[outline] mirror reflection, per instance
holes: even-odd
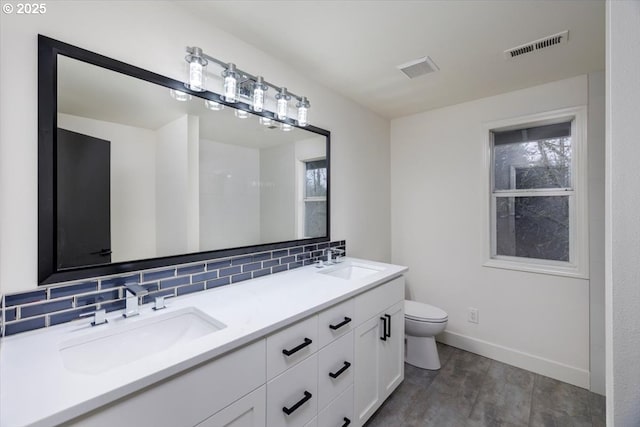
[[[295,127],[283,130],[279,123],[247,113],[244,118],[238,110],[58,54],[57,109],[57,267],[61,269],[152,258],[327,236],[327,143],[325,136]]]

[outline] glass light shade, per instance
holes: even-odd
[[[188,88],[194,91],[204,91],[204,65],[198,61],[195,60],[189,63],[189,83]]]
[[[255,85],[253,92],[252,107],[254,111],[258,112],[262,112],[264,108],[264,103],[265,91],[261,85]]]
[[[205,104],[206,108],[207,108],[214,111],[219,111],[224,109],[224,105],[214,101],[209,100],[205,100]]]
[[[280,127],[282,131],[283,131],[287,132],[292,130],[292,126],[289,124],[285,123],[281,123]]]
[[[233,103],[237,102],[237,94],[236,96],[237,88],[237,79],[234,73],[228,73],[224,78],[224,98],[226,102]]]
[[[170,94],[172,98],[178,101],[183,102],[188,101],[191,99],[191,95],[188,94],[184,92],[173,89],[170,89]]]
[[[308,122],[308,108],[305,106],[299,106],[298,109],[297,116],[298,126],[303,127],[307,126]]]
[[[260,117],[259,119],[259,123],[265,126],[271,126],[273,123],[272,119],[267,117]]]
[[[248,118],[249,114],[247,111],[243,110],[236,109],[235,112],[235,116],[240,119],[244,119]]]
[[[279,120],[283,120],[287,118],[288,108],[288,103],[286,98],[284,97],[280,97],[282,98],[277,99],[277,109],[276,113]]]

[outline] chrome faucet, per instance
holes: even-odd
[[[326,264],[327,265],[331,265],[334,263],[333,259],[334,249],[332,248],[328,248],[324,250],[327,257]]]
[[[92,312],[84,313],[80,314],[79,317],[84,317],[93,316],[93,320],[91,323],[92,326],[95,326],[107,323],[108,322],[106,318],[106,309],[99,309],[101,310],[96,310]]]
[[[336,248],[332,251],[335,256],[334,261],[334,263],[338,263],[342,262],[342,257],[344,256],[345,252],[345,251],[341,249]]]
[[[125,286],[125,296],[126,300],[125,311],[123,314],[124,317],[130,317],[135,316],[139,314],[139,297],[143,296],[148,294],[148,290],[140,285],[138,284],[129,284]]]

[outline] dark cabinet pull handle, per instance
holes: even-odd
[[[388,314],[383,315],[388,319],[388,322],[385,322],[385,326],[387,327],[388,333],[386,330],[385,333],[386,337],[390,338],[391,336],[391,316]]]
[[[287,356],[290,356],[295,353],[301,350],[312,343],[312,340],[308,338],[305,338],[303,343],[290,350],[284,349],[281,352]]]
[[[386,341],[387,339],[386,333],[387,325],[387,318],[385,317],[380,317],[380,321],[381,319],[383,322],[383,326],[382,335],[380,338],[381,340]]]
[[[339,376],[351,366],[351,363],[345,361],[343,367],[338,370],[337,372],[333,373],[330,372],[329,375],[330,377],[335,379],[336,378]]]
[[[335,330],[336,330],[347,324],[352,321],[352,319],[348,317],[345,316],[343,321],[335,325],[329,325],[330,329]]]
[[[312,397],[311,393],[305,390],[304,393],[304,397],[290,408],[284,407],[282,409],[285,414],[288,415],[292,414],[295,411]]]
[[[351,420],[346,417],[343,418],[344,422],[344,424],[340,427],[346,427],[350,425],[351,421]]]

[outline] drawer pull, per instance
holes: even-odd
[[[290,356],[306,347],[312,343],[312,340],[308,338],[305,338],[303,343],[290,350],[284,349],[281,352],[287,356]]]
[[[285,414],[288,415],[292,414],[296,410],[310,399],[311,399],[312,395],[311,393],[305,390],[304,393],[304,397],[290,408],[284,407],[282,409]]]
[[[350,425],[351,421],[351,420],[346,417],[343,418],[344,422],[344,424],[340,427],[346,427]]]
[[[351,363],[345,361],[343,367],[340,368],[337,372],[333,373],[330,372],[329,375],[330,377],[335,379],[336,378],[339,376],[351,366]]]
[[[352,321],[352,319],[348,317],[345,316],[343,321],[335,325],[329,325],[329,328],[333,330],[336,330],[346,325]]]
[[[384,341],[388,340],[387,339],[387,335],[386,333],[387,327],[387,318],[385,317],[380,317],[380,321],[381,319],[383,321],[382,336],[379,338]]]
[[[385,322],[385,326],[387,327],[387,331],[385,331],[385,334],[387,338],[390,338],[391,336],[391,316],[387,314],[383,315],[388,319],[388,322]]]

